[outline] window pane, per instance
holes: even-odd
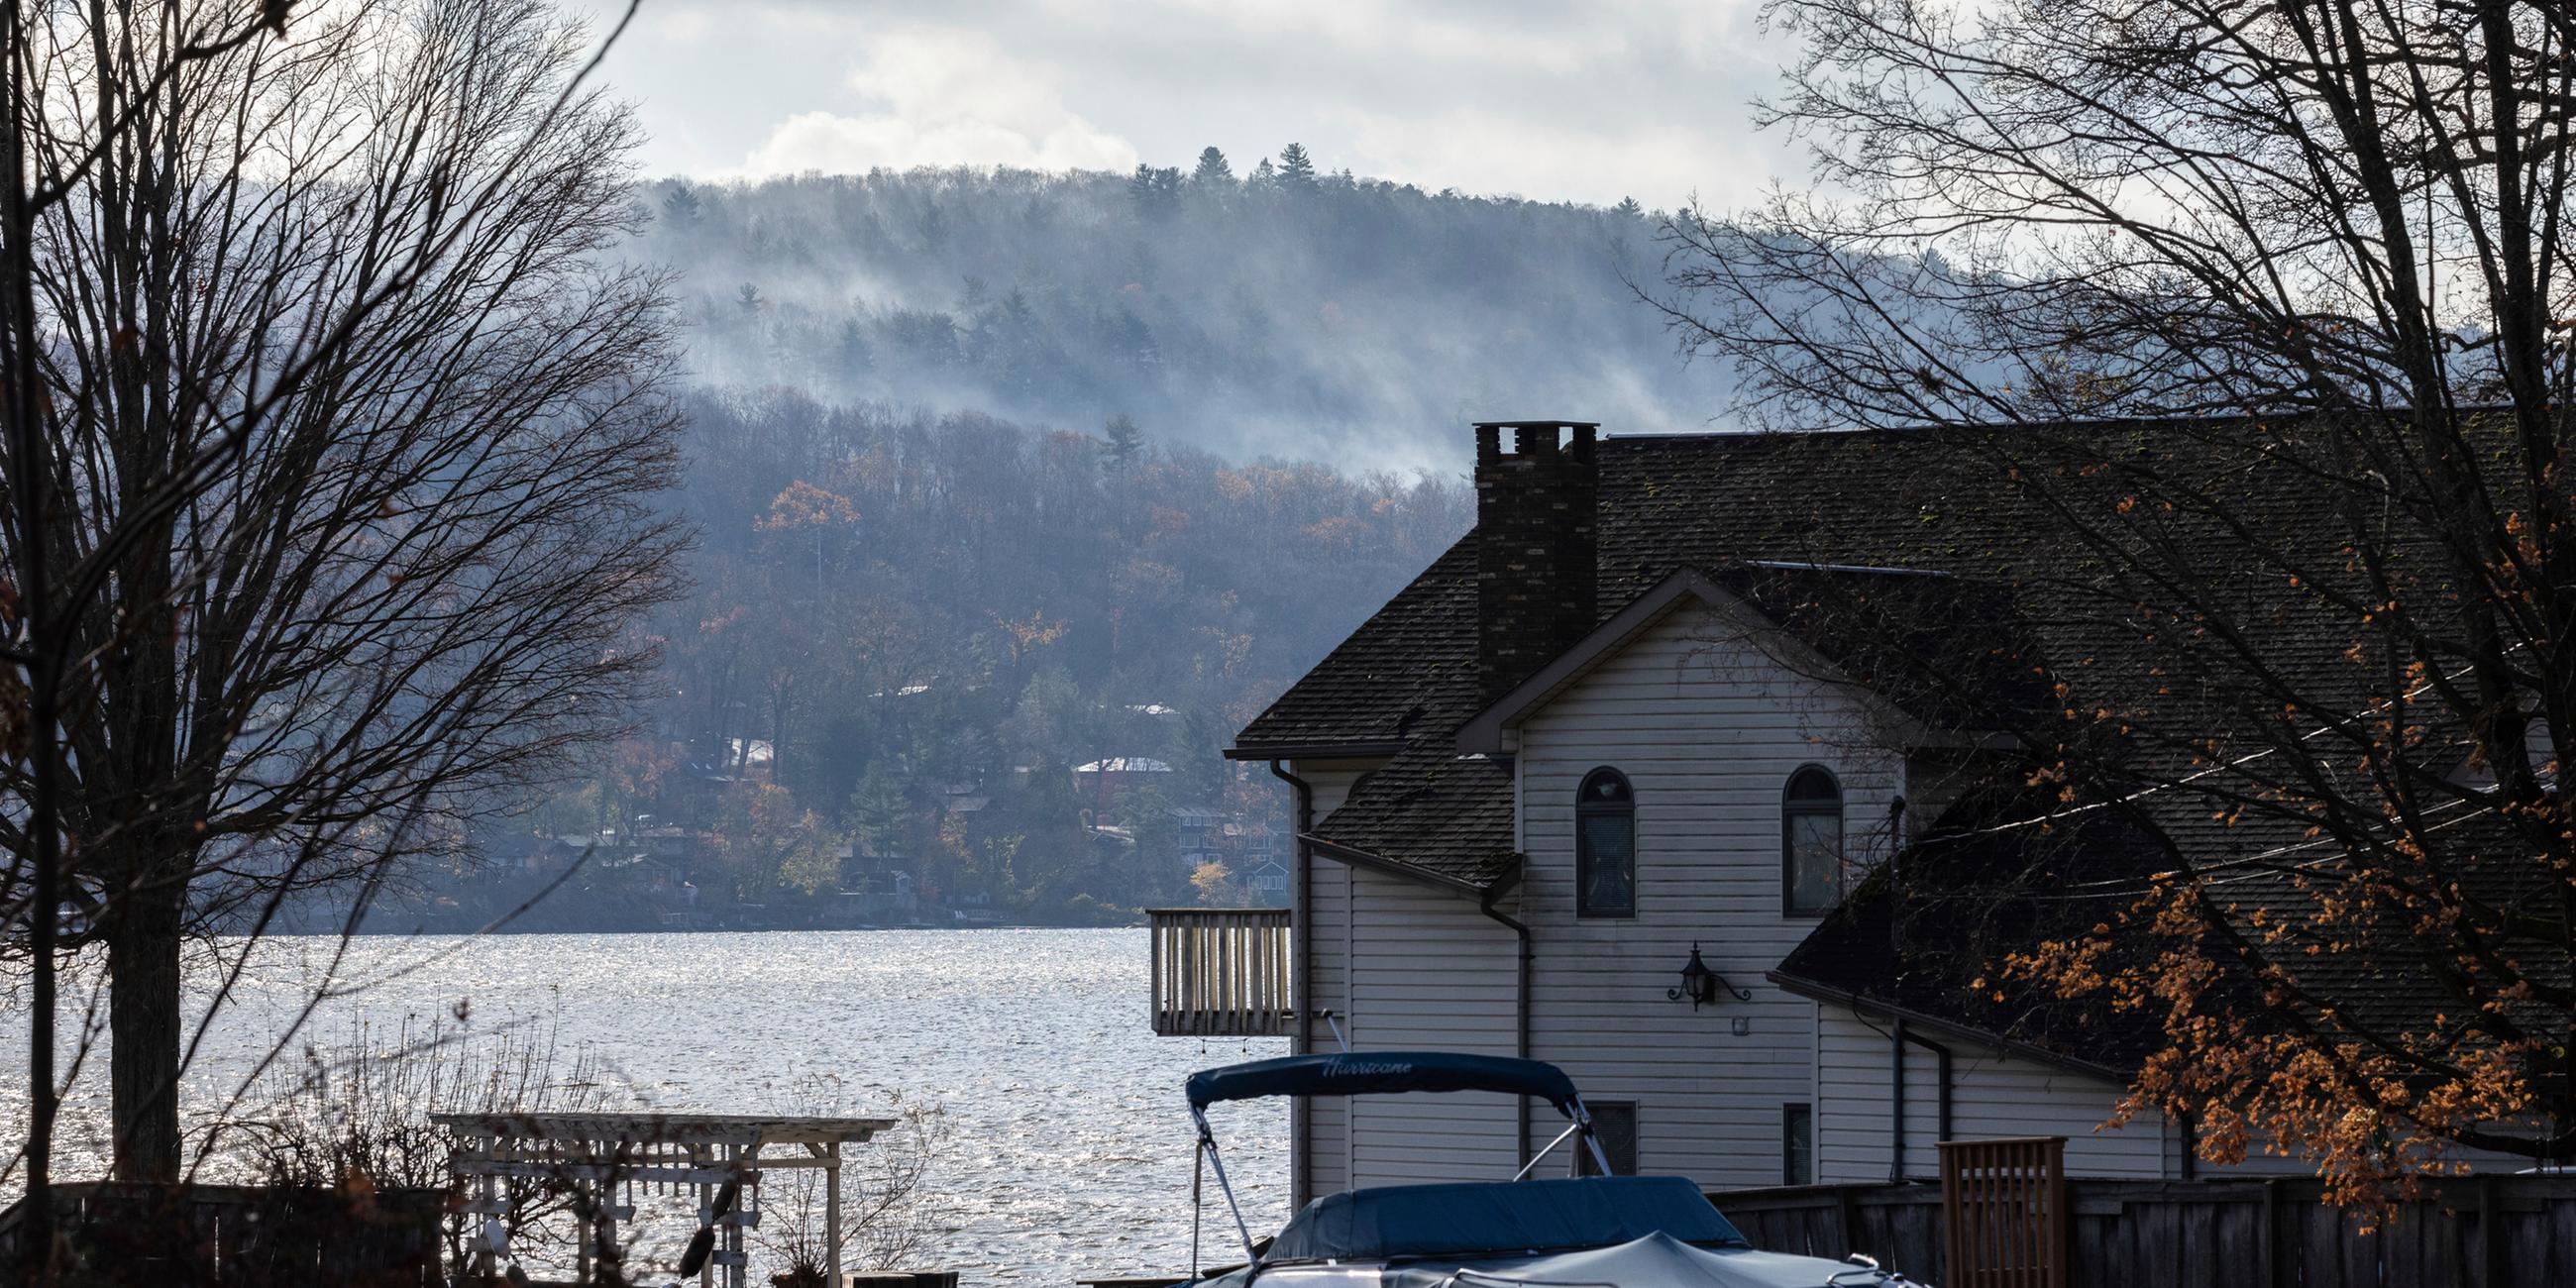
[[[1635,1102],[1586,1103],[1602,1150],[1608,1157],[1613,1173],[1619,1175],[1636,1175],[1638,1167],[1637,1107]],[[1600,1170],[1588,1151],[1577,1144],[1581,1175],[1598,1175]]]
[[[1794,801],[1837,801],[1838,791],[1832,778],[1821,770],[1807,769],[1794,774],[1786,793],[1787,799]]]
[[[1783,1107],[1783,1183],[1791,1185],[1813,1184],[1815,1180],[1812,1137],[1812,1106],[1802,1103],[1789,1103]]]
[[[1791,813],[1787,819],[1791,908],[1798,911],[1822,911],[1836,903],[1841,852],[1841,820],[1837,813]]]
[[[1579,819],[1579,910],[1589,913],[1626,913],[1634,910],[1634,816],[1624,813],[1582,815]]]

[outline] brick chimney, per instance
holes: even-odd
[[[1497,700],[1571,645],[1595,625],[1597,568],[1597,476],[1594,453],[1597,424],[1563,420],[1478,423],[1475,483],[1478,495],[1479,681],[1483,701]]]

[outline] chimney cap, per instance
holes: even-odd
[[[1598,429],[1601,423],[1558,419],[1536,419],[1477,422],[1472,423],[1475,429],[1511,429],[1515,430],[1559,428]]]

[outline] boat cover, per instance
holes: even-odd
[[[1477,1266],[1463,1266],[1454,1259],[1389,1268],[1379,1274],[1380,1288],[1506,1288],[1512,1285],[1552,1288],[1586,1285],[1595,1288],[1860,1288],[1891,1283],[1890,1277],[1872,1268],[1802,1256],[1758,1251],[1742,1246],[1699,1248],[1660,1232],[1617,1245]]]
[[[1368,1261],[1438,1254],[1469,1257],[1513,1255],[1624,1244],[1653,1233],[1692,1243],[1744,1245],[1743,1237],[1687,1178],[1668,1177],[1607,1177],[1375,1187],[1321,1197],[1307,1204],[1278,1235],[1266,1259]]]
[[[1282,1057],[1198,1071],[1185,1084],[1191,1108],[1201,1110],[1213,1102],[1287,1095],[1345,1095],[1369,1093],[1483,1091],[1543,1097],[1570,1118],[1576,1091],[1571,1079],[1554,1065],[1534,1060],[1443,1052],[1371,1051]]]

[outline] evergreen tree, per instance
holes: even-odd
[[[1160,218],[1169,214],[1175,207],[1182,183],[1181,175],[1177,168],[1157,168],[1139,163],[1129,180],[1128,191],[1139,217]]]
[[[1203,149],[1198,158],[1196,166],[1191,177],[1194,184],[1202,187],[1231,186],[1236,182],[1228,160],[1219,149],[1211,145]]]
[[[1310,190],[1316,185],[1316,169],[1309,154],[1300,144],[1292,142],[1281,151],[1277,180],[1282,187],[1293,190]]]
[[[1633,196],[1625,196],[1612,209],[1612,214],[1628,219],[1638,219],[1643,217],[1644,213],[1643,209]]]
[[[663,208],[672,223],[682,226],[694,226],[703,219],[702,203],[692,188],[684,183],[675,183],[663,201]]]
[[[854,392],[866,387],[874,368],[873,351],[861,322],[856,317],[844,320],[840,333],[837,356],[839,378],[845,388]]]
[[[1123,412],[1110,417],[1104,427],[1107,455],[1113,467],[1123,469],[1130,464],[1141,448],[1143,439],[1141,430],[1130,416]]]
[[[901,837],[906,809],[902,790],[882,758],[871,761],[853,792],[848,805],[849,821],[853,836],[862,854],[883,856],[894,853]]]
[[[1257,164],[1246,179],[1247,186],[1258,189],[1264,189],[1274,186],[1278,182],[1276,170],[1270,158],[1264,157]]]

